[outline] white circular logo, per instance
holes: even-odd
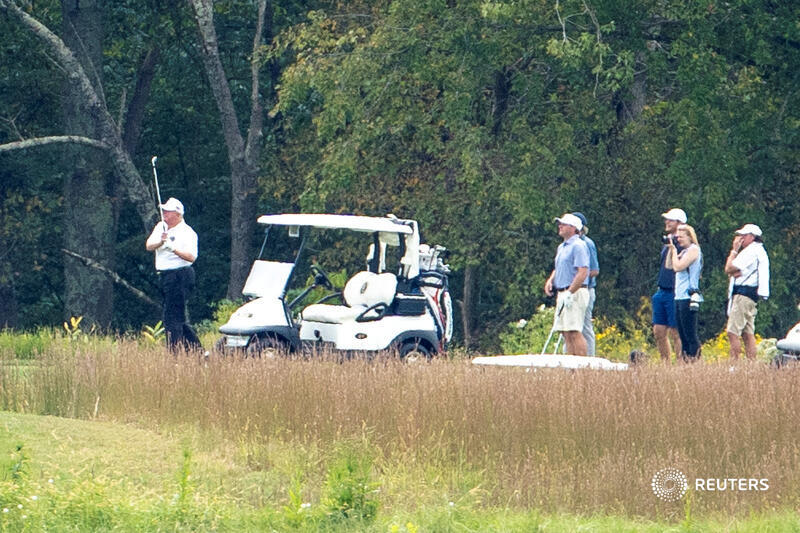
[[[654,494],[660,499],[667,502],[673,502],[681,499],[688,489],[688,483],[686,477],[679,469],[671,468],[665,468],[659,471],[653,476],[651,484]]]

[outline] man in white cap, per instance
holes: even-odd
[[[735,232],[732,248],[726,260],[725,271],[730,277],[729,291],[727,332],[730,343],[730,356],[732,360],[738,360],[743,340],[747,359],[756,358],[756,344],[754,332],[754,322],[757,311],[757,301],[769,298],[769,260],[763,245],[761,228],[754,224],[746,224]]]
[[[675,349],[676,357],[680,355],[682,348],[677,328],[677,323],[674,300],[675,282],[675,271],[665,265],[669,250],[668,241],[672,241],[678,252],[682,251],[676,237],[678,225],[687,223],[687,215],[681,208],[673,208],[661,215],[664,220],[665,228],[665,234],[662,238],[662,243],[658,281],[658,289],[651,299],[653,331],[656,342],[662,361],[669,362],[671,358],[671,349]]]
[[[172,197],[159,206],[164,220],[157,223],[146,242],[146,250],[155,252],[155,266],[161,280],[163,303],[163,321],[169,349],[173,351],[180,347],[187,349],[203,349],[196,334],[186,320],[186,300],[195,283],[195,274],[192,266],[198,255],[198,238],[196,232],[183,220],[184,206],[180,201]]]
[[[557,293],[556,309],[553,330],[561,332],[564,336],[567,354],[575,355],[587,355],[587,343],[582,334],[584,319],[589,300],[588,282],[589,264],[589,252],[585,242],[580,239],[580,231],[583,226],[581,220],[570,212],[555,219],[558,224],[558,232],[563,241],[558,247],[555,259],[555,267],[545,284],[544,291],[549,296]]]

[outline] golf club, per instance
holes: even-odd
[[[555,331],[555,320],[552,327],[544,345],[542,350],[541,355],[544,355],[551,339]],[[560,306],[557,307],[556,314],[556,319],[563,310],[564,306],[563,300]],[[558,344],[560,344],[560,337],[556,346],[556,352],[558,348]]]
[[[167,226],[164,220],[163,210],[161,206],[162,206],[162,202],[160,194],[160,190],[159,186],[156,166],[157,156],[153,156],[151,160],[151,164],[153,169],[155,188],[157,196],[158,207],[161,221],[165,231],[167,231]]]
[[[559,333],[559,336],[556,342],[553,353],[558,354],[559,353],[559,349],[561,346],[562,341],[564,341],[564,337],[562,333]],[[566,350],[566,345],[565,343],[562,352],[563,354]]]

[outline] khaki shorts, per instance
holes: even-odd
[[[757,312],[756,302],[746,296],[739,294],[732,295],[731,307],[728,319],[726,330],[731,333],[740,336],[744,333],[753,335],[754,331],[754,323]]]
[[[572,305],[568,307],[563,305],[562,301],[564,297],[570,291],[566,290],[558,292],[556,306],[556,314],[553,329],[556,331],[582,331],[587,307],[589,302],[589,289],[584,287],[574,293]]]

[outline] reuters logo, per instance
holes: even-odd
[[[654,493],[661,500],[667,502],[673,502],[679,500],[686,492],[688,488],[687,478],[679,469],[671,468],[665,468],[659,471],[653,476],[651,485]]]

